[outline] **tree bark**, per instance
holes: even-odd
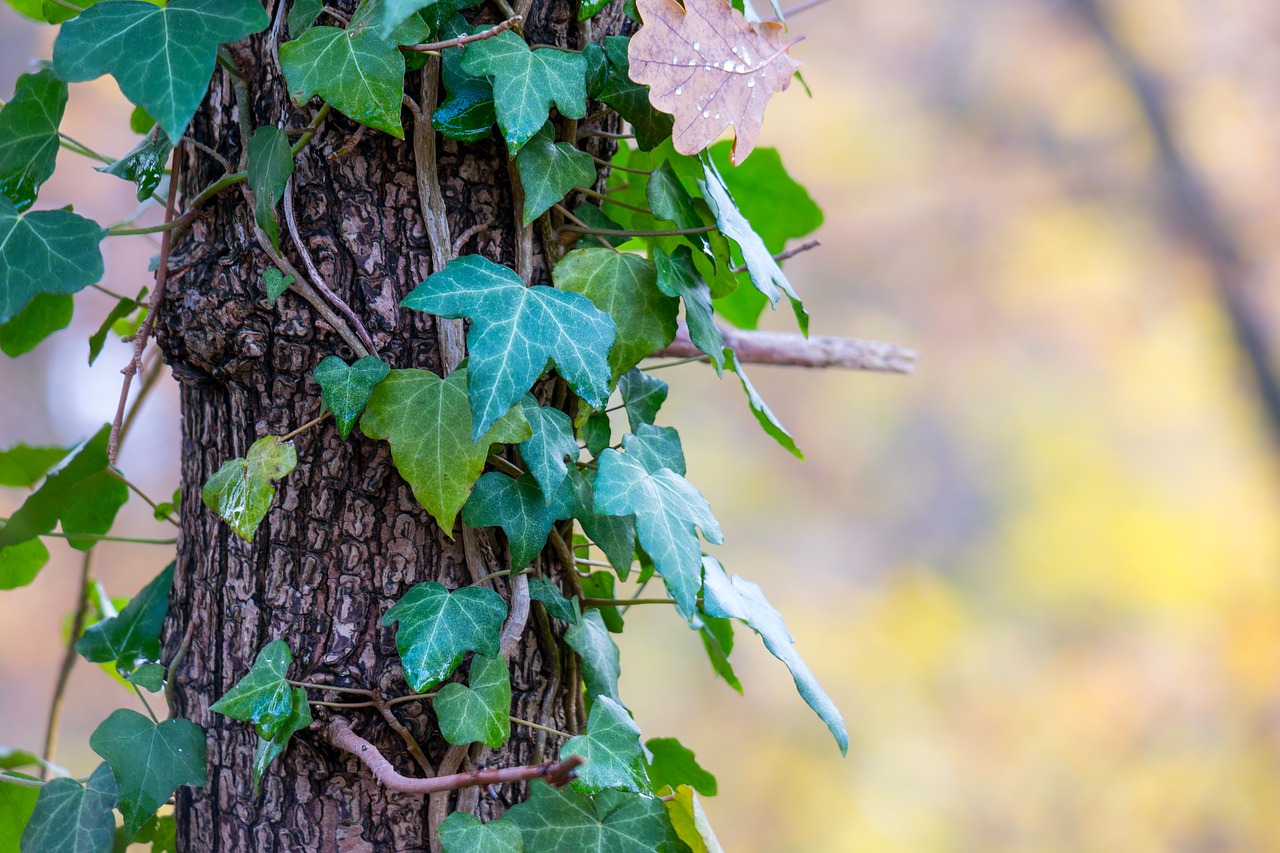
[[[315,708],[316,720],[264,774],[259,794],[252,790],[252,761],[257,739],[252,727],[209,712],[209,706],[246,673],[262,645],[283,638],[295,653],[290,678],[384,691],[388,696],[406,693],[391,628],[381,626],[382,616],[412,585],[433,579],[453,589],[508,565],[500,533],[440,529],[418,504],[391,464],[388,447],[357,432],[341,441],[331,419],[297,437],[298,466],[283,482],[252,544],[244,542],[201,504],[201,485],[228,459],[244,455],[255,439],[296,429],[319,412],[320,396],[309,374],[324,355],[353,356],[347,345],[290,291],[268,307],[260,279],[270,262],[253,240],[250,210],[239,192],[228,191],[209,205],[175,246],[166,298],[156,335],[180,385],[183,434],[181,536],[165,648],[172,657],[191,623],[191,647],[176,675],[174,712],[206,728],[209,786],[180,789],[175,800],[180,851],[413,851],[433,849],[432,823],[457,808],[491,819],[525,796],[527,783],[438,795],[432,808],[423,796],[387,792],[362,765],[324,740],[330,709]],[[433,269],[431,246],[420,208],[412,144],[359,127],[333,111],[298,161],[293,190],[300,233],[326,282],[360,315],[381,355],[392,367],[442,370],[441,346],[433,318],[398,308],[398,302]],[[460,248],[519,269],[521,236],[505,148],[497,134],[474,146],[437,139],[439,177],[451,234],[474,232]],[[270,30],[230,49],[248,82],[249,105],[238,104],[228,72],[220,68],[189,134],[236,164],[242,151],[239,111],[247,108],[253,126],[304,127],[319,106],[291,104],[276,58],[277,36]],[[559,633],[536,603],[512,659],[513,715],[564,731],[580,729],[580,681],[572,654],[550,639]],[[518,725],[501,750],[448,748],[424,703],[405,703],[394,709],[440,775],[475,767],[536,763],[556,757],[559,739]],[[401,739],[374,710],[335,710],[407,776],[424,776]],[[582,47],[574,3],[535,2],[525,28],[530,41]],[[189,145],[183,149],[183,196],[188,199],[224,171],[215,159]],[[539,561],[541,570],[571,586],[573,572],[549,550]],[[527,264],[535,280],[549,281],[548,266],[536,237]],[[499,20],[484,6],[467,12],[474,22]],[[286,235],[282,252],[301,269],[300,256]],[[503,579],[490,583],[509,601],[510,587]],[[406,91],[418,93],[417,77],[411,73]],[[405,110],[406,135],[412,140],[412,116]],[[617,15],[596,27],[617,28]]]

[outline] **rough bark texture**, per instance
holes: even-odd
[[[392,629],[379,624],[388,607],[414,584],[434,579],[453,589],[507,565],[501,534],[445,535],[420,507],[393,467],[386,445],[355,434],[344,443],[330,420],[296,438],[299,466],[284,481],[252,545],[240,540],[201,504],[201,486],[227,458],[243,456],[255,438],[290,431],[313,417],[321,405],[310,372],[325,354],[352,356],[346,345],[291,292],[268,308],[259,279],[268,262],[249,230],[251,213],[238,190],[216,198],[177,245],[157,338],[183,389],[182,528],[166,646],[171,656],[192,622],[192,646],[177,674],[174,711],[207,729],[209,785],[177,792],[179,849],[186,851],[414,851],[432,848],[425,798],[385,792],[355,760],[331,748],[321,737],[328,710],[317,708],[317,725],[299,735],[253,793],[251,763],[257,739],[251,727],[209,712],[208,707],[247,671],[260,647],[281,638],[295,651],[291,678],[382,690],[389,696],[408,692],[400,673]],[[412,145],[372,131],[362,132],[334,111],[299,160],[293,190],[302,237],[329,285],[353,306],[391,366],[439,370],[441,358],[433,319],[396,307],[402,297],[433,270],[417,192]],[[438,168],[452,235],[483,225],[461,249],[516,267],[519,235],[505,151],[495,133],[486,143],[464,146],[440,139]],[[581,725],[576,661],[550,640],[553,627],[536,604],[512,661],[513,714],[570,732]],[[447,749],[425,704],[408,702],[394,709],[441,774],[482,761],[494,766],[531,763],[555,756],[559,740],[517,725],[501,751]],[[271,30],[230,50],[249,81],[252,124],[301,128],[318,106],[291,104],[275,56],[276,37]],[[220,68],[189,134],[236,163],[241,151],[237,97],[228,75]],[[581,47],[575,3],[553,0],[533,5],[526,33],[531,41]],[[373,710],[339,711],[406,775],[423,775],[401,740]],[[491,818],[525,795],[524,785],[446,795],[430,809],[436,819],[457,807]],[[187,147],[182,190],[186,199],[223,172],[208,154]],[[548,267],[534,238],[533,276],[546,280]],[[572,584],[571,573],[544,554],[542,568]],[[473,20],[496,20],[487,6],[467,12]],[[285,238],[284,253],[301,269],[297,249]],[[406,91],[419,91],[414,74]],[[494,587],[509,597],[506,581]]]

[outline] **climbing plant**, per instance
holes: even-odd
[[[615,640],[629,607],[659,603],[700,637],[713,673],[741,692],[730,654],[744,627],[790,670],[799,693],[846,751],[846,728],[759,586],[725,569],[706,547],[723,542],[723,525],[689,479],[677,429],[658,422],[669,386],[653,369],[698,360],[734,372],[763,431],[798,458],[801,450],[750,383],[743,365],[754,361],[895,369],[907,355],[892,348],[834,339],[807,342],[808,313],[779,264],[823,218],[771,149],[754,149],[766,102],[797,74],[785,24],[723,0],[639,0],[577,4],[577,46],[540,44],[527,30],[535,4],[486,0],[365,0],[348,12],[311,0],[261,5],[258,0],[8,0],[21,14],[59,27],[50,63],[18,78],[0,113],[0,349],[15,358],[70,324],[74,293],[92,286],[117,300],[89,342],[92,361],[112,334],[133,343],[117,413],[96,433],[72,447],[15,445],[0,452],[0,485],[31,490],[0,528],[0,589],[30,584],[50,557],[43,540],[58,536],[87,556],[56,706],[75,655],[103,666],[142,702],[107,714],[89,741],[102,763],[86,778],[73,778],[53,763],[56,721],[42,750],[0,750],[0,849],[98,851],[135,841],[168,851],[183,834],[165,803],[222,772],[251,776],[254,789],[301,737],[351,755],[387,790],[428,795],[469,787],[532,783],[506,812],[485,822],[460,807],[430,823],[431,846],[447,851],[720,850],[698,798],[715,794],[715,779],[676,738],[645,738],[619,692],[620,656]],[[399,657],[395,684],[318,679],[283,637],[264,642],[226,690],[202,703],[257,737],[251,765],[211,767],[205,730],[176,713],[161,719],[194,656],[192,620],[165,633],[172,593],[185,582],[183,553],[130,600],[113,599],[90,575],[88,555],[117,536],[112,522],[132,493],[149,502],[160,525],[214,513],[245,549],[257,549],[282,484],[311,468],[298,436],[331,427],[343,442],[384,447],[420,507],[450,540],[488,543],[501,565],[463,585],[427,580],[399,589],[377,618]],[[255,278],[256,300],[275,309],[301,298],[333,347],[303,373],[318,388],[317,415],[284,432],[252,435],[245,451],[164,502],[144,496],[115,462],[133,421],[128,386],[141,373],[144,394],[159,371],[147,345],[164,310],[174,248],[214,205],[239,194],[238,227],[268,264]],[[389,354],[383,336],[313,259],[294,219],[293,175],[326,123],[351,121],[348,141],[329,156],[346,157],[367,133],[405,139],[408,114],[433,270],[420,281],[403,282],[395,322],[432,318],[442,356],[431,370]],[[516,263],[503,264],[446,233],[435,169],[435,145],[473,146],[497,134],[509,165],[516,217],[489,226],[516,234]],[[69,209],[40,208],[40,189],[67,153],[94,159],[165,217],[159,225],[99,224]],[[577,697],[563,730],[514,714],[512,659],[531,620],[577,663],[556,675]],[[111,75],[134,107],[135,149],[115,158],[60,131],[70,83]],[[536,762],[445,772],[396,714],[410,704],[425,710],[437,743],[500,749],[523,726],[552,738]],[[277,64],[301,121],[254,124],[247,76],[232,47],[247,38]],[[154,285],[133,296],[104,289],[102,241],[142,233],[160,236]],[[240,124],[203,143],[191,130],[216,74],[229,81]],[[387,725],[426,776],[403,774],[357,727]],[[803,335],[752,337],[761,310],[787,297]],[[183,163],[200,158],[220,163],[221,173],[193,192],[180,192]],[[592,19],[612,8],[615,22],[593,31]],[[416,100],[405,78],[422,81]]]

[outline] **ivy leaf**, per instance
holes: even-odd
[[[324,0],[295,0],[291,4],[287,14],[286,21],[290,38],[295,40],[301,38],[315,23],[323,9]]]
[[[22,311],[38,293],[70,294],[98,281],[103,275],[103,261],[99,245],[107,232],[96,223],[65,210],[41,211],[21,213],[7,197],[0,196],[0,323],[5,323]]]
[[[843,753],[847,753],[848,735],[842,716],[794,648],[792,639],[781,616],[768,602],[759,586],[736,575],[730,580],[717,560],[708,557],[704,562],[704,609],[712,616],[739,619],[760,635],[768,651],[785,664],[790,671],[801,696],[827,725]]]
[[[680,839],[686,843],[692,853],[725,853],[717,839],[693,787],[682,785],[674,789],[674,797],[664,802],[673,826]]]
[[[395,638],[402,661],[406,680],[415,692],[426,691],[450,676],[469,650],[488,656],[498,656],[501,629],[507,613],[506,604],[499,594],[488,588],[466,587],[450,592],[438,582],[427,582],[416,585],[388,610],[381,621],[384,626],[399,622]]]
[[[294,694],[286,679],[287,670],[292,660],[291,650],[284,640],[274,640],[260,650],[252,667],[233,687],[211,706],[210,710],[234,719],[254,723],[260,738],[269,740],[281,732],[294,716]],[[305,690],[302,699],[305,705]]]
[[[410,16],[418,13],[427,24],[432,33],[440,33],[442,27],[463,9],[478,5],[484,0],[384,0],[379,24],[383,34],[390,33]],[[452,38],[457,34],[442,34],[446,38]]]
[[[660,427],[650,424],[641,424],[635,433],[623,437],[622,441],[623,449],[646,469],[655,473],[664,468],[670,469],[681,476],[687,472],[681,441],[677,432],[673,427]]]
[[[555,204],[561,201],[572,189],[592,186],[598,178],[595,163],[590,155],[568,143],[555,141],[554,127],[548,121],[520,150],[515,158],[525,196],[522,223],[527,226]]]
[[[540,487],[545,503],[551,505],[568,473],[567,459],[571,462],[577,462],[580,450],[574,435],[571,421],[565,413],[553,408],[540,406],[531,395],[527,395],[522,401],[523,411],[532,428],[532,436],[520,445],[521,457]]]
[[[649,87],[632,79],[628,54],[630,38],[623,36],[606,36],[603,46],[589,45],[584,53],[600,51],[601,81],[593,97],[611,107],[634,129],[638,147],[646,152],[672,136],[673,122],[670,116],[655,109],[650,102]]]
[[[592,798],[578,793],[570,787],[555,790],[540,780],[531,783],[529,799],[509,809],[503,818],[520,827],[526,850],[532,851],[606,851],[616,853],[679,853],[685,849],[671,825],[661,799],[614,790],[604,790]]]
[[[474,528],[500,526],[508,538],[512,569],[523,568],[535,559],[545,544],[556,520],[572,517],[572,494],[567,486],[557,489],[550,504],[545,502],[538,482],[528,473],[516,479],[497,472],[489,472],[480,477],[463,511],[463,521]]]
[[[683,299],[686,319],[691,341],[712,360],[718,375],[722,374],[725,359],[722,334],[714,321],[714,311],[710,289],[695,271],[691,249],[686,246],[678,246],[670,256],[660,248],[652,249],[652,256],[656,267],[658,288],[666,295]]]
[[[297,464],[296,449],[292,441],[280,442],[277,437],[269,435],[255,441],[244,458],[236,458],[226,461],[205,484],[202,493],[203,503],[231,526],[244,541],[252,542],[255,531],[269,510],[276,489],[271,483],[289,474]]]
[[[633,456],[609,449],[600,456],[599,471],[595,484],[595,508],[597,512],[612,515],[635,515],[639,540],[661,574],[680,612],[687,618],[692,618],[701,582],[701,551],[695,528],[701,527],[704,537],[717,545],[723,541],[722,533],[704,497],[684,478],[668,468],[651,471]]]
[[[498,820],[482,823],[473,815],[462,812],[453,812],[439,825],[438,832],[444,853],[523,853],[524,849],[519,828],[507,820]]]
[[[674,791],[682,786],[689,786],[704,796],[714,796],[717,792],[717,779],[697,763],[695,753],[673,738],[650,738],[645,745],[650,757],[646,761],[647,773],[656,792],[667,786]]]
[[[452,319],[467,318],[472,320],[467,336],[470,371],[468,395],[475,418],[471,437],[477,440],[526,393],[552,360],[573,390],[591,405],[603,407],[609,391],[609,369],[606,357],[618,331],[611,320],[583,296],[544,286],[526,287],[515,272],[475,254],[450,260],[445,269],[430,276],[400,303],[405,307]],[[475,44],[489,44],[497,38]]]
[[[593,699],[604,698],[620,704],[618,682],[620,675],[620,653],[599,612],[594,609],[589,609],[578,618],[571,621],[564,635],[565,643],[578,654],[582,660],[583,676],[587,695]]]
[[[454,523],[484,466],[491,444],[523,442],[531,437],[531,429],[518,405],[493,424],[478,443],[472,441],[473,425],[468,395],[469,371],[462,367],[443,379],[426,370],[394,370],[375,387],[360,422],[362,431],[370,438],[387,440],[391,446],[393,462],[401,476],[409,483],[418,502],[435,518],[443,532],[452,537]]]
[[[128,153],[110,165],[101,167],[94,167],[96,171],[112,175],[136,184],[136,198],[141,202],[151,197],[160,183],[173,146],[167,136],[157,130],[148,134]]]
[[[617,578],[616,574],[610,571],[595,571],[590,574],[580,578],[583,598],[615,599],[615,582]],[[591,610],[599,613],[606,627],[610,633],[621,633],[624,628],[624,622],[622,614],[617,606],[591,606]]]
[[[123,817],[126,839],[132,839],[144,822],[182,785],[201,787],[207,784],[205,734],[196,724],[184,719],[170,719],[158,724],[138,713],[127,709],[117,709],[99,726],[90,737],[90,747],[109,764],[119,790],[118,807]]]
[[[117,322],[123,320],[140,307],[140,300],[145,297],[148,289],[144,288],[135,299],[124,298],[119,300],[104,319],[97,330],[89,339],[89,356],[88,361],[90,365],[94,363],[105,345],[107,336]]]
[[[560,749],[561,761],[571,755],[580,755],[588,762],[580,768],[572,787],[583,793],[592,793],[608,788],[647,793],[651,787],[645,769],[643,751],[640,740],[640,729],[623,706],[607,696],[597,696],[588,717],[587,733],[570,738]]]
[[[293,735],[309,727],[313,721],[309,708],[305,689],[295,687],[292,691],[291,708],[288,714],[281,720],[277,729],[270,737],[264,738],[260,730],[253,762],[253,782],[255,795],[262,776],[269,765],[284,752]]]
[[[296,278],[293,274],[284,274],[278,268],[270,267],[263,272],[262,279],[267,298],[268,304],[274,306],[279,297],[295,282]]]
[[[115,835],[115,819],[113,811],[117,800],[117,785],[111,768],[103,762],[93,772],[85,784],[70,778],[53,779],[41,787],[30,820],[21,836],[21,850],[25,853],[42,853],[56,851],[67,853],[99,853],[105,849],[111,849]]]
[[[29,208],[35,201],[40,187],[53,173],[59,146],[58,128],[67,104],[68,86],[48,69],[32,74],[23,74],[18,77],[13,98],[0,111],[0,195],[5,195],[20,211]]]
[[[618,336],[609,353],[609,364],[614,381],[650,354],[670,344],[676,333],[677,301],[663,294],[657,287],[655,265],[639,254],[623,253],[602,247],[574,250],[556,264],[552,274],[557,289],[584,295],[611,318],[618,331]]]
[[[161,815],[157,814],[147,821],[134,839],[134,843],[148,843],[152,844],[150,853],[177,853],[176,829],[176,821],[172,814]],[[117,842],[120,843],[120,835],[117,831]]]
[[[600,207],[594,204],[584,202],[573,208],[572,213],[590,228],[608,230],[625,230],[623,225],[610,217],[602,211]],[[629,241],[631,238],[623,236],[596,235],[610,245],[617,247]]]
[[[465,142],[476,142],[486,138],[497,119],[493,98],[493,90],[486,76],[470,74],[463,69],[463,51],[460,46],[442,51],[442,77],[447,96],[432,116],[432,124],[444,137]],[[471,31],[465,20],[455,16],[440,34],[446,38],[453,38]]]
[[[543,603],[551,617],[563,620],[571,624],[576,622],[580,616],[577,606],[566,598],[554,582],[543,576],[535,575],[529,579],[530,595],[532,599]]]
[[[607,414],[600,412],[594,412],[586,418],[581,427],[581,437],[590,455],[596,457],[611,444],[611,423]]]
[[[567,118],[580,119],[586,116],[585,61],[581,55],[555,49],[531,50],[524,39],[509,30],[495,37],[466,45],[461,66],[470,74],[487,76],[491,81],[498,123],[507,141],[510,154],[514,156],[546,123],[553,105]]]
[[[148,661],[140,664],[130,671],[124,677],[129,684],[135,685],[152,693],[156,693],[163,689],[166,671],[158,662]]]
[[[71,295],[40,293],[31,300],[19,314],[0,326],[0,351],[13,359],[33,349],[48,336],[68,326],[73,316],[74,301]]]
[[[734,645],[733,624],[731,619],[708,616],[703,609],[699,614],[697,628],[709,661],[715,674],[722,678],[740,695],[745,692],[729,660]]]
[[[359,359],[349,366],[338,356],[326,356],[313,371],[312,378],[320,385],[324,402],[333,413],[341,438],[347,439],[357,419],[365,407],[374,389],[390,372],[389,366],[378,357],[370,355]]]
[[[499,654],[496,658],[475,654],[471,660],[467,686],[454,682],[441,687],[432,703],[442,735],[450,744],[463,745],[479,741],[496,750],[510,737],[510,719],[512,695],[507,660]]]
[[[732,155],[735,166],[751,153],[760,130],[765,107],[772,94],[786,90],[800,65],[787,53],[791,43],[781,41],[786,27],[772,22],[750,23],[724,0],[687,0],[683,7],[674,0],[637,0],[636,4],[645,25],[632,37],[629,49],[631,79],[650,86],[649,100],[655,108],[674,116],[673,142],[678,153],[697,154],[714,142],[732,125],[736,132]]]
[[[69,454],[69,449],[55,446],[31,446],[21,443],[0,452],[0,486],[30,488],[46,476],[49,471]]]
[[[667,398],[670,387],[665,381],[645,373],[637,368],[633,368],[621,377],[618,387],[632,432],[636,432],[642,424],[653,424],[659,410]]]
[[[748,398],[752,412],[761,427],[780,445],[795,457],[803,461],[804,456],[791,435],[781,423],[750,382],[740,362],[731,348],[725,348],[724,353],[729,369],[736,373]]]
[[[96,663],[114,663],[118,672],[126,678],[145,664],[159,661],[161,655],[160,636],[164,621],[167,616],[175,564],[171,563],[162,572],[145,586],[116,616],[102,620],[86,628],[75,645],[75,651],[88,661]]]
[[[32,582],[49,559],[49,551],[39,539],[31,539],[15,544],[0,548],[0,590],[20,588]]]
[[[128,488],[110,469],[107,454],[110,427],[106,424],[97,434],[80,445],[11,516],[0,532],[0,549],[52,532],[59,522],[71,546],[80,550],[87,550],[97,544],[97,538],[81,538],[82,534],[101,535],[109,530],[117,512],[128,498]]]
[[[281,66],[291,95],[301,103],[316,94],[353,120],[400,139],[404,138],[401,115],[404,93],[405,59],[397,45],[420,42],[429,32],[420,18],[411,17],[384,39],[373,20],[376,4],[365,3],[357,11],[347,29],[325,26],[314,26],[298,39],[281,45],[279,50]]]
[[[603,551],[620,578],[626,580],[630,572],[636,542],[635,521],[631,515],[618,516],[597,513],[595,509],[594,486],[596,473],[591,471],[578,471],[575,467],[569,471],[569,476],[574,485],[575,503],[573,514],[588,537]]]
[[[217,45],[236,41],[266,28],[270,20],[258,0],[221,0],[216,4],[197,0],[172,0],[162,8],[140,0],[120,0],[96,4],[62,26],[53,48],[53,69],[66,82],[82,82],[108,73],[115,78],[126,99],[148,111],[176,144],[201,103],[215,67]]]
[[[0,850],[4,853],[20,853],[19,841],[34,811],[39,794],[39,788],[8,784],[0,784]]]
[[[294,160],[287,133],[270,125],[260,127],[254,132],[247,146],[247,181],[255,199],[254,216],[259,226],[269,236],[277,251],[281,243],[276,207],[283,195],[288,181],[294,170]]]

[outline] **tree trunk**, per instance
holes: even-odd
[[[166,644],[170,657],[191,625],[190,649],[176,675],[174,711],[206,728],[208,742],[209,786],[180,789],[175,799],[181,851],[408,851],[435,848],[431,828],[449,811],[463,809],[491,819],[525,795],[524,784],[424,797],[387,793],[355,759],[328,746],[321,731],[331,709],[315,708],[317,724],[298,736],[252,791],[253,728],[210,712],[208,707],[247,671],[261,646],[284,638],[295,653],[290,678],[406,694],[391,628],[381,625],[382,614],[413,585],[434,579],[453,589],[508,566],[502,537],[480,531],[440,530],[393,468],[387,446],[355,433],[343,442],[330,419],[297,437],[298,466],[283,482],[252,544],[244,542],[201,504],[201,486],[227,458],[243,456],[256,438],[287,433],[318,414],[321,397],[309,374],[325,354],[353,358],[349,347],[291,291],[270,308],[263,294],[261,275],[270,262],[252,239],[252,213],[239,192],[229,191],[203,209],[190,231],[176,243],[158,335],[166,358],[183,387],[182,528]],[[394,367],[442,370],[441,334],[434,320],[397,305],[434,267],[415,174],[414,145],[354,125],[334,111],[299,158],[293,189],[299,232],[325,280],[362,318],[384,360]],[[517,205],[503,144],[496,133],[476,146],[438,140],[438,170],[451,235],[471,234],[460,248],[549,280],[539,241],[523,259]],[[561,648],[540,605],[535,605],[512,661],[513,715],[558,729],[576,732],[582,725],[576,660]],[[556,756],[560,740],[518,725],[502,750],[452,748],[440,737],[428,706],[407,702],[394,709],[440,775],[484,761],[494,766],[536,763]],[[317,108],[291,104],[276,58],[277,38],[269,31],[231,49],[248,82],[252,126],[303,127]],[[242,149],[240,108],[228,73],[220,68],[189,134],[236,164]],[[530,41],[582,47],[574,3],[535,2],[525,29]],[[426,775],[400,738],[376,711],[336,709],[406,775]],[[222,174],[222,166],[206,153],[186,147],[181,190],[186,199]],[[544,571],[573,585],[571,567],[542,556]],[[304,270],[298,250],[285,235],[283,253]],[[467,13],[475,22],[497,20],[482,6]],[[417,96],[419,75],[410,74],[406,90]],[[412,140],[412,116],[405,110],[406,137]],[[493,585],[509,601],[508,582]]]

